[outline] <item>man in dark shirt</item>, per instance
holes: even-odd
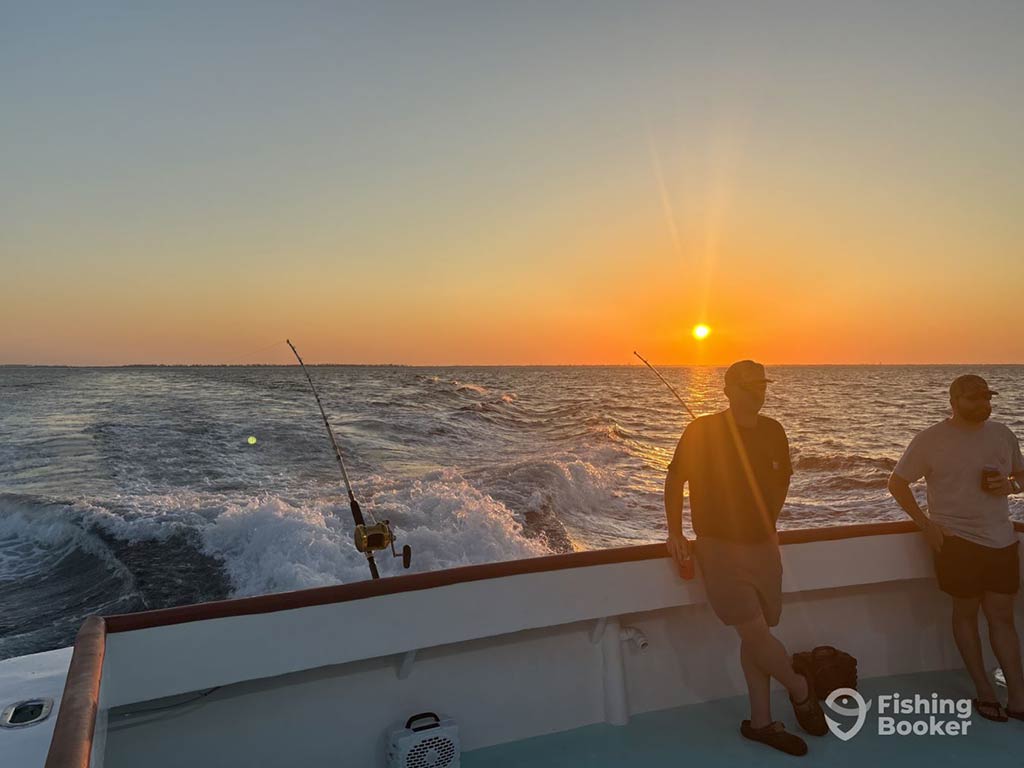
[[[731,365],[725,375],[725,391],[731,407],[722,412],[697,418],[684,431],[668,469],[665,490],[669,553],[681,564],[691,553],[696,556],[710,605],[722,622],[735,628],[739,635],[741,663],[749,692],[752,717],[741,724],[742,735],[795,755],[807,753],[806,742],[771,719],[770,680],[772,676],[788,689],[799,724],[806,732],[821,736],[828,731],[825,718],[809,680],[793,669],[787,650],[769,631],[780,620],[782,567],[775,525],[787,493],[792,469],[785,430],[776,420],[760,415],[769,381],[762,365],[746,359]],[[684,484],[690,482],[690,511],[696,542],[690,542],[682,532]]]

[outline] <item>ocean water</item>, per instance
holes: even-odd
[[[84,617],[369,579],[368,565],[352,544],[352,522],[337,466],[308,384],[297,367],[0,368],[0,659],[67,645]],[[391,519],[401,544],[413,546],[412,571],[663,541],[666,528],[661,496],[666,467],[688,416],[650,370],[637,367],[311,367],[368,521]],[[999,391],[992,416],[1024,436],[1024,366],[973,367],[771,367],[772,384],[763,412],[783,422],[791,441],[795,472],[779,528],[819,527],[903,518],[884,488],[889,473],[913,434],[948,415],[947,384],[960,372],[979,372]],[[665,368],[665,374],[699,415],[724,408],[721,368]],[[388,555],[377,557],[382,576],[401,574],[401,562]],[[1012,515],[1024,519],[1023,501],[1013,498]]]

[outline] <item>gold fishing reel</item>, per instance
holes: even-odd
[[[385,550],[390,547],[393,557],[402,557],[404,568],[409,568],[411,560],[411,546],[405,545],[400,556],[396,551],[394,546],[395,534],[388,519],[380,522],[369,525],[356,525],[354,535],[355,545],[358,551],[372,557],[373,552]]]

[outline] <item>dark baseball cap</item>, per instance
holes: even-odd
[[[772,383],[771,379],[766,378],[765,373],[765,369],[763,365],[751,360],[741,360],[729,366],[725,373],[725,384],[728,385],[761,382]]]
[[[982,377],[972,374],[965,374],[954,379],[949,388],[950,397],[956,397],[971,394],[985,394],[994,395],[998,393],[989,388],[986,381]]]

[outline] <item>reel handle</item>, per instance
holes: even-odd
[[[410,545],[407,544],[403,546],[401,555],[403,566],[406,569],[410,568],[412,552]],[[393,537],[391,543],[391,549],[393,557],[397,558],[399,555],[395,550]]]
[[[389,519],[369,526],[362,524],[356,526],[355,535],[355,543],[357,550],[372,558],[373,552],[383,550],[390,547],[393,557],[397,558],[400,556],[395,548],[395,535]],[[412,551],[410,545],[405,545],[402,550],[401,556],[404,568],[408,569],[410,567]]]

